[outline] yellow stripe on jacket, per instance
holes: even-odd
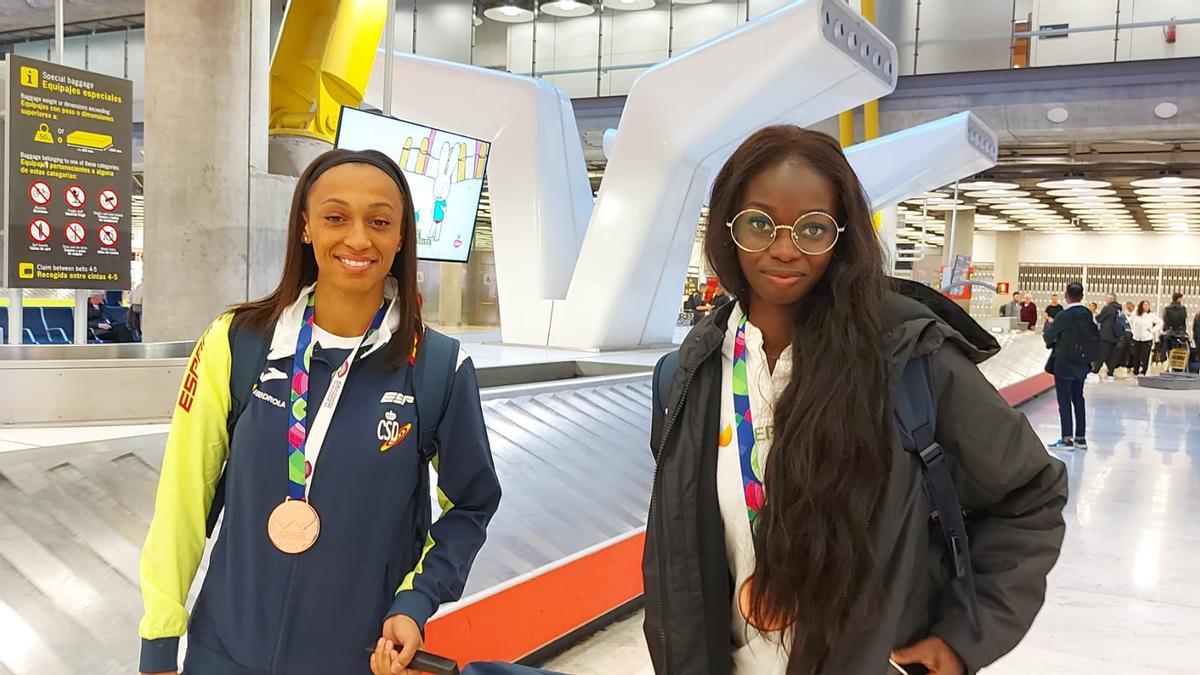
[[[227,419],[231,404],[229,385],[231,358],[229,336],[232,314],[226,314],[214,321],[198,342],[188,362],[176,402],[164,456],[153,517],[140,561],[140,578],[145,613],[140,623],[139,635],[146,640],[182,636],[187,629],[188,615],[185,604],[205,547],[207,516],[223,466],[229,453]]]

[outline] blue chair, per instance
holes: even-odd
[[[43,323],[47,333],[55,344],[72,344],[74,339],[73,309],[65,307],[47,307],[42,310]]]
[[[23,307],[22,320],[25,334],[28,340],[33,344],[49,344],[53,342],[49,335],[42,317],[41,307]]]

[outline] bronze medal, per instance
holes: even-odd
[[[270,540],[277,549],[287,554],[299,554],[312,547],[320,534],[320,519],[316,511],[304,500],[288,499],[273,510],[268,520],[267,529]]]

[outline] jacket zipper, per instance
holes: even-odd
[[[661,522],[661,513],[655,508],[659,490],[653,488],[658,486],[659,470],[663,461],[669,435],[678,419],[690,385],[699,369],[699,365],[689,371],[674,412],[663,430],[652,481],[652,490],[650,510]],[[668,675],[671,670],[670,656],[668,652],[666,630],[665,600],[663,587],[666,582],[666,576],[664,556],[656,550],[656,561],[659,573],[659,582],[656,594],[656,602],[660,618],[660,624],[659,628],[661,651],[663,655],[664,675]],[[660,522],[660,539],[666,528]]]

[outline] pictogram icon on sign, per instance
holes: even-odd
[[[115,247],[119,239],[117,230],[112,224],[105,224],[100,229],[98,233],[98,238],[102,246],[109,248]]]
[[[49,203],[52,198],[52,190],[48,183],[39,180],[31,183],[29,190],[29,195],[32,202],[37,205],[43,206]]]
[[[65,235],[68,242],[74,245],[80,245],[86,240],[86,232],[83,225],[78,222],[72,222],[67,224],[65,231]]]
[[[51,237],[51,226],[46,220],[38,218],[32,221],[29,226],[29,235],[32,241],[39,243],[46,243]]]
[[[105,211],[111,212],[116,210],[119,205],[119,198],[117,194],[114,190],[105,188],[100,192],[98,198],[101,208]]]
[[[65,199],[69,206],[78,209],[83,207],[86,203],[86,194],[83,188],[78,185],[72,185],[65,191]]]
[[[54,137],[47,124],[44,123],[39,125],[39,127],[34,136],[34,141],[41,143],[54,144]]]

